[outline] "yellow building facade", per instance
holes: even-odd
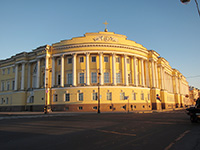
[[[100,111],[124,111],[147,110],[155,110],[175,108],[185,106],[190,99],[184,95],[189,95],[189,87],[185,77],[177,70],[172,68],[167,61],[163,58],[154,50],[148,50],[140,44],[130,40],[127,40],[126,36],[105,31],[96,33],[87,33],[82,37],[77,37],[70,40],[65,40],[49,45],[42,46],[30,52],[25,52],[17,54],[8,59],[0,60],[0,78],[1,82],[0,103],[0,111],[21,111],[25,110],[34,111],[43,111],[44,106],[50,106],[53,111],[97,111],[100,106]]]

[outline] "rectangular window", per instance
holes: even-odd
[[[132,100],[136,100],[136,93],[134,91],[132,94]]]
[[[2,81],[1,84],[1,91],[4,91],[4,81]]]
[[[8,104],[9,100],[8,96],[6,99],[6,104]]]
[[[71,64],[72,62],[72,58],[68,58],[67,61],[68,59],[68,64]]]
[[[112,94],[113,93],[109,92],[107,94],[107,100],[112,100]]]
[[[8,74],[10,74],[10,68],[8,68],[7,72],[8,70]]]
[[[97,94],[98,96],[97,91],[95,94],[94,92],[92,98],[93,96],[93,100],[97,100],[98,98]]]
[[[79,93],[79,98],[78,96],[79,100],[79,101],[83,101],[83,93]]]
[[[125,98],[125,94],[126,93],[122,92],[120,94],[120,100],[124,100]]]
[[[144,93],[141,93],[141,100],[144,100]]]
[[[7,81],[7,90],[11,89],[10,88],[10,81]]]
[[[97,73],[96,72],[92,72],[91,74],[92,80],[91,82],[93,83],[97,83]]]
[[[79,76],[79,83],[82,83],[80,84],[84,83],[84,73],[80,73]]]
[[[109,80],[110,76],[109,78],[109,72],[104,72],[104,83],[109,83],[110,82]]]
[[[56,102],[58,101],[58,96],[59,95],[55,94],[53,96],[53,101]]]
[[[132,75],[128,74],[128,82],[131,83],[131,76]]]
[[[108,62],[108,57],[106,55],[104,58],[104,62]]]
[[[3,104],[4,100],[5,99],[1,98],[1,104]]]
[[[67,76],[67,84],[72,84],[72,73],[68,73]]]
[[[84,57],[80,57],[80,63],[84,62]]]
[[[119,63],[120,63],[120,57],[116,57],[116,62]]]
[[[14,90],[15,86],[15,81],[13,79],[12,84],[12,90]]]
[[[70,101],[70,95],[71,94],[67,93],[65,95],[65,101]]]
[[[129,64],[130,63],[130,59],[128,57],[127,59],[127,63]]]
[[[57,65],[61,65],[61,59],[59,57],[57,60]]]
[[[58,75],[57,81],[58,85],[61,85],[61,75]]]
[[[3,69],[2,72],[3,75],[5,75],[5,69]]]
[[[117,83],[121,83],[121,77],[120,73],[116,73],[116,81]]]
[[[13,73],[15,73],[15,67],[13,67]]]
[[[96,56],[92,56],[92,62],[96,62]]]

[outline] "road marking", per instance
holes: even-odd
[[[136,134],[122,133],[114,131],[100,130],[96,130],[98,131],[106,133],[110,133],[115,134],[129,136],[136,136]]]
[[[178,138],[176,138],[174,142],[170,143],[164,150],[168,150],[177,142],[183,138],[186,134],[190,132],[190,130],[186,130],[185,132],[181,134]]]

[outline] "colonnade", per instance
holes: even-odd
[[[112,75],[110,78],[113,82],[109,82],[113,85],[118,85],[117,81],[116,72],[117,74],[116,65],[116,57],[120,56],[120,60],[121,62],[123,56],[123,77],[124,77],[122,82],[121,83],[126,86],[132,85],[136,86],[149,87],[153,87],[158,88],[158,74],[157,65],[156,61],[152,60],[148,60],[144,58],[132,55],[115,53],[110,54],[102,52],[98,52],[99,62],[99,68],[96,68],[99,73],[101,74],[99,77],[99,81],[100,85],[104,85],[104,70],[103,59],[104,55],[111,57]],[[63,54],[59,56],[57,55],[52,57],[52,86],[53,88],[56,84],[55,80],[56,78],[56,72],[55,68],[58,66],[55,66],[55,62],[57,58],[61,59],[60,70],[60,86],[63,87],[65,86],[64,79],[65,75],[64,64],[65,55],[69,56],[70,54],[72,57],[72,86],[77,86],[78,82],[77,81],[77,56],[80,54],[80,55],[84,54],[85,56],[85,79],[84,83],[87,85],[90,85],[90,55],[95,53],[91,53],[87,52],[85,53]],[[129,59],[130,67],[128,70],[127,59]],[[151,63],[151,68],[149,68],[149,63]],[[162,86],[164,86],[164,82],[162,82]],[[150,74],[150,69],[151,71],[151,77]],[[122,73],[121,75],[121,80],[122,78]],[[110,74],[111,76],[111,72],[109,72]],[[128,81],[131,80],[131,82]],[[129,72],[127,71],[130,70]]]

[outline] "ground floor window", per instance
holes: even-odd
[[[126,93],[122,92],[120,94],[120,100],[124,100],[125,98],[125,94]]]
[[[79,93],[78,99],[79,101],[83,101],[83,93]]]
[[[112,100],[112,94],[113,93],[109,92],[107,94],[107,100]]]
[[[70,95],[71,94],[67,93],[65,95],[65,101],[70,101]]]
[[[96,95],[98,95],[96,91],[95,94],[94,92],[92,98],[93,96],[93,100],[97,100],[98,98],[98,96]]]
[[[58,96],[59,95],[55,94],[53,96],[53,101],[56,102],[58,101]]]

